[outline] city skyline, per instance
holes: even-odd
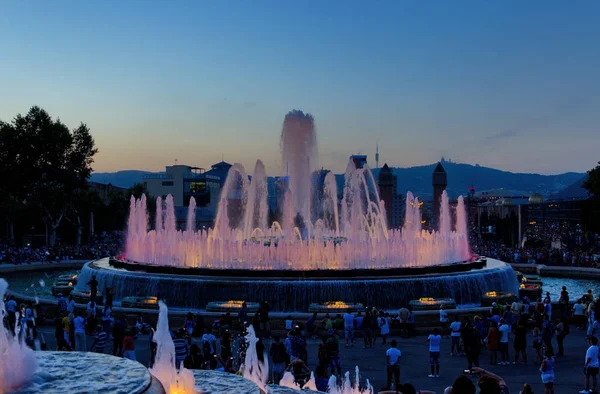
[[[379,140],[380,162],[399,167],[430,164],[444,156],[456,161],[516,172],[550,174],[587,171],[597,163],[600,141],[597,137],[600,54],[595,48],[600,32],[595,16],[600,13],[600,4],[591,2],[568,4],[556,1],[486,3],[467,1],[449,4],[384,3],[372,8],[357,2],[307,3],[301,8],[294,4],[264,1],[258,5],[239,2],[162,4],[131,1],[126,3],[13,3],[4,5],[0,21],[0,42],[5,53],[0,81],[0,120],[9,121],[18,113],[26,113],[32,105],[39,105],[72,128],[84,121],[90,128],[100,150],[93,166],[96,173],[128,169],[159,171],[175,162],[206,167],[223,159],[252,168],[257,158],[264,161],[269,175],[280,175],[279,138],[284,115],[293,108],[314,114],[320,166],[343,173],[349,154],[365,153],[374,168],[375,146]]]

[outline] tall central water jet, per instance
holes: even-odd
[[[317,154],[316,135],[313,115],[303,113],[301,110],[292,110],[285,117],[283,124],[281,135],[282,175],[288,178],[288,187],[291,193],[295,213],[299,213],[306,224],[310,224],[310,218],[312,195],[311,175],[316,166]]]

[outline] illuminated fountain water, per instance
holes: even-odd
[[[176,370],[175,355],[175,346],[169,330],[168,311],[166,304],[159,300],[159,314],[156,331],[154,334],[153,339],[156,344],[156,355],[154,364],[150,371],[161,383],[167,394],[174,394],[195,393],[195,381],[193,373],[182,366],[180,370]]]
[[[6,314],[4,303],[4,296],[8,288],[8,284],[5,280],[0,278],[0,361],[0,389],[0,393],[4,393],[9,392],[21,386],[30,381],[37,369],[38,363],[34,352],[19,339],[19,334],[16,339],[11,332],[6,330],[2,322]],[[20,321],[19,316],[16,317],[17,323]]]
[[[355,168],[353,160],[349,161],[344,177],[343,190],[339,191],[334,175],[328,172],[321,181],[313,170],[316,166],[316,138],[313,117],[298,111],[292,111],[285,117],[281,138],[282,166],[283,176],[280,180],[286,188],[283,193],[279,220],[269,224],[267,173],[262,162],[258,159],[250,178],[241,164],[235,164],[231,167],[221,193],[214,229],[194,231],[195,200],[191,198],[187,227],[179,232],[176,228],[173,199],[168,195],[165,201],[158,197],[154,230],[149,228],[146,198],[131,199],[127,236],[126,259],[147,264],[183,267],[234,268],[253,270],[278,269],[309,270],[322,270],[407,267],[459,262],[470,258],[466,225],[466,213],[462,199],[458,203],[455,232],[451,230],[451,213],[447,195],[443,194],[439,232],[421,231],[419,202],[409,192],[407,196],[407,219],[403,230],[388,230],[383,202],[379,197],[377,184],[369,167]]]
[[[213,228],[195,230],[195,200],[191,198],[187,222],[178,230],[173,197],[157,198],[152,227],[145,196],[138,200],[131,198],[125,254],[117,258],[84,265],[77,288],[83,290],[91,275],[95,275],[101,286],[113,287],[115,300],[130,296],[157,296],[173,306],[203,308],[210,302],[232,300],[269,301],[275,311],[306,311],[311,304],[338,300],[350,303],[394,307],[422,297],[453,298],[458,303],[479,302],[481,295],[490,290],[517,292],[513,269],[503,263],[478,260],[471,255],[468,240],[467,214],[463,198],[459,197],[453,210],[446,192],[442,195],[438,231],[422,228],[422,202],[409,192],[406,197],[406,214],[403,229],[388,229],[384,203],[380,198],[376,181],[369,167],[357,168],[351,159],[341,180],[330,172],[316,171],[316,137],[313,117],[293,110],[285,117],[281,136],[282,170],[275,182],[276,195],[270,195],[269,180],[264,164],[258,159],[250,177],[241,164],[234,164],[230,169],[223,187]],[[386,297],[381,296],[381,286],[388,288]]]

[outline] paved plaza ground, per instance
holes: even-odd
[[[441,364],[441,377],[437,379],[428,378],[429,370],[428,346],[425,335],[410,339],[392,338],[397,340],[403,357],[401,365],[401,383],[412,383],[418,389],[426,389],[441,393],[466,367],[466,358],[462,356],[450,356],[450,339],[444,339],[442,343]],[[575,393],[582,389],[583,377],[582,373],[585,353],[587,346],[583,330],[572,329],[570,334],[565,340],[565,357],[557,357],[555,393]],[[373,349],[363,349],[360,337],[353,348],[344,348],[341,342],[341,359],[343,370],[353,371],[358,364],[363,379],[369,378],[376,391],[385,386],[385,352],[388,346],[381,345],[381,338]],[[525,382],[531,384],[535,393],[544,393],[540,377],[539,366],[533,364],[536,355],[531,345],[531,334],[528,338],[528,365],[488,366],[488,351],[483,351],[481,357],[481,367],[503,377],[509,386],[511,393],[518,393]],[[150,358],[149,336],[143,335],[136,340],[136,356],[141,363],[147,366]],[[308,340],[309,365],[313,370],[316,364],[318,340]],[[49,350],[55,349],[53,329],[46,327],[41,329],[47,341]],[[108,341],[106,351],[112,348],[112,341]],[[511,342],[510,357],[515,357]],[[268,352],[271,342],[267,340],[265,344]],[[88,337],[88,347],[94,338]],[[194,342],[198,343],[200,339],[194,337]]]

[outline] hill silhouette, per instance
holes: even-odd
[[[569,172],[555,175],[544,175],[532,173],[516,173],[475,165],[443,161],[442,164],[447,173],[448,183],[447,189],[450,196],[454,198],[461,194],[466,194],[471,184],[478,190],[503,188],[521,191],[529,193],[537,192],[547,196],[555,195],[573,184],[573,189],[577,191],[576,184],[586,177],[584,173]],[[437,163],[428,165],[403,168],[392,168],[394,174],[397,178],[397,192],[404,194],[409,190],[424,200],[431,199],[432,193],[431,179],[432,173]],[[146,171],[134,170],[125,170],[115,172],[93,173],[90,180],[101,183],[111,183],[116,186],[127,188],[134,184],[142,181],[144,175],[153,174],[159,174]],[[338,186],[343,182],[343,176],[337,176]],[[373,169],[374,176],[377,177],[379,170]]]

